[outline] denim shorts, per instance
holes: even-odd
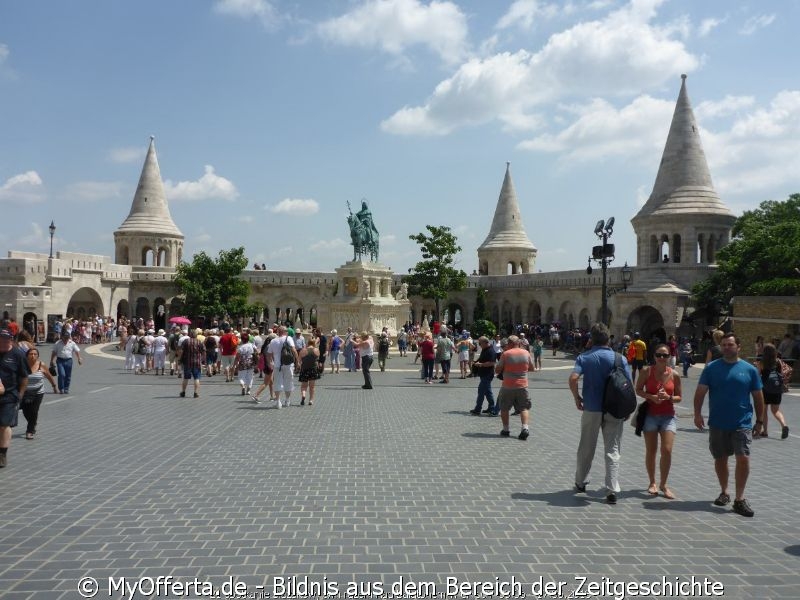
[[[0,426],[9,427],[15,427],[18,423],[18,414],[19,406],[17,402],[4,402],[0,404]]]
[[[677,430],[677,418],[673,415],[655,415],[647,414],[644,424],[643,429],[644,432],[661,432],[670,431],[676,434]]]

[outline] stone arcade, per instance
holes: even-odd
[[[0,262],[0,301],[15,319],[45,321],[49,315],[84,317],[94,314],[153,317],[159,327],[183,310],[173,280],[176,265],[182,260],[184,237],[171,218],[163,186],[152,137],[129,215],[114,233],[116,258],[60,251],[53,259],[42,253],[11,251]],[[654,188],[647,202],[631,220],[637,239],[637,259],[627,291],[608,298],[611,331],[618,336],[637,329],[647,338],[691,330],[684,319],[692,285],[714,271],[716,252],[728,242],[735,218],[714,189],[683,78]],[[485,289],[492,319],[499,323],[554,322],[586,328],[601,317],[601,277],[581,270],[533,273],[537,250],[525,231],[508,163],[491,227],[478,251],[478,275],[469,276],[466,290],[452,294],[443,304],[448,321],[467,326],[473,319],[478,289]],[[408,320],[417,320],[434,312],[434,302],[405,294],[401,287],[401,275],[378,263],[350,261],[332,273],[289,272],[250,270],[241,273],[251,288],[250,302],[265,305],[263,320],[315,321],[325,330],[350,326],[376,331],[385,325],[393,330]],[[608,269],[608,286],[622,286],[620,266]]]

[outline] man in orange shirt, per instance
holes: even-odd
[[[520,339],[515,335],[510,335],[507,340],[507,345],[495,367],[495,372],[502,381],[502,385],[498,397],[503,428],[500,433],[501,437],[510,437],[509,422],[509,411],[512,406],[520,415],[522,429],[518,438],[524,441],[529,437],[529,411],[532,405],[528,391],[528,377],[527,373],[534,370],[534,366],[530,353],[526,350],[520,347]]]

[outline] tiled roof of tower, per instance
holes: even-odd
[[[154,137],[151,136],[149,146],[129,215],[116,231],[123,232],[134,232],[164,234],[172,236],[184,237],[172,219],[167,202],[161,177],[154,144]]]
[[[515,190],[510,173],[510,163],[507,163],[507,168],[489,233],[479,249],[504,248],[513,248],[536,249],[526,234],[522,221]]]
[[[634,219],[647,216],[686,214],[712,214],[733,216],[714,189],[696,122],[686,90],[686,75],[682,75],[682,82],[669,132],[653,190],[648,200]]]

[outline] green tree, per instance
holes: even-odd
[[[717,253],[718,268],[712,276],[694,286],[693,291],[695,304],[710,313],[729,308],[731,298],[738,295],[800,295],[800,276],[796,270],[800,263],[800,194],[793,194],[785,201],[763,201],[757,210],[747,211],[737,219],[732,230],[732,241]]]
[[[174,282],[184,297],[184,305],[188,316],[221,317],[227,315],[234,317],[247,315],[252,308],[247,302],[249,291],[249,284],[239,277],[241,273],[248,263],[243,246],[229,250],[221,250],[217,259],[210,258],[204,251],[194,255],[191,263],[182,262],[178,265]]]
[[[455,256],[461,249],[449,227],[441,226],[425,225],[429,234],[419,233],[408,237],[420,245],[423,260],[417,263],[409,272],[409,276],[404,278],[411,288],[412,293],[435,301],[436,309],[436,320],[440,318],[441,312],[440,308],[441,300],[445,299],[450,292],[462,290],[466,285],[467,274],[463,271],[454,267]]]

